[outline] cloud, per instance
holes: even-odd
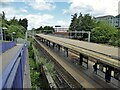
[[[13,2],[15,0],[0,0],[1,7],[10,5],[10,2]]]
[[[55,2],[49,2],[45,0],[34,0],[36,1],[29,2],[29,4],[33,9],[42,10],[51,10],[55,8],[56,7],[54,3]]]
[[[58,20],[56,23],[56,25],[68,26],[70,23],[71,22],[67,22],[63,20]]]
[[[28,28],[29,30],[33,28],[37,28],[41,26],[49,25],[53,25],[52,24],[48,22],[53,20],[51,19],[55,19],[53,18],[55,17],[49,14],[29,14],[27,15],[16,15],[16,17],[17,19],[22,18],[20,19],[27,18],[28,22]]]
[[[15,9],[14,8],[9,6],[10,7],[4,7],[0,8],[0,12],[4,11],[7,18],[7,19],[11,19],[13,17],[17,14],[19,13],[19,11]]]
[[[118,14],[118,10],[117,12],[118,6],[118,1],[120,0],[69,0],[70,7],[68,9],[64,9],[63,12],[64,13],[70,14],[79,13],[79,12],[84,13],[82,14],[88,13],[94,16],[102,15],[111,14],[109,15],[114,15]]]
[[[51,20],[55,17],[49,14],[39,14],[41,13],[37,14],[38,13],[34,14],[27,13],[27,10],[25,9],[20,9],[18,10],[14,8],[9,6],[10,7],[4,7],[0,8],[0,12],[4,11],[7,19],[9,20],[13,18],[14,16],[18,19],[22,18],[20,19],[27,18],[28,20],[28,29],[37,28],[42,25],[45,25],[43,26],[47,25],[51,25],[53,24],[49,23],[51,21],[53,21]],[[28,14],[23,14],[26,13]]]
[[[30,6],[34,9],[39,10],[51,10],[56,8],[54,7],[56,7],[54,3],[56,1],[52,0],[1,0],[3,1],[0,0],[0,4],[1,2],[2,6],[6,6],[10,4],[10,2],[23,2]]]
[[[8,7],[4,7],[0,8],[0,12],[1,14],[3,10],[4,11],[7,19],[9,20],[15,16],[16,17],[18,15],[24,14],[28,12],[27,10],[23,8],[21,9],[17,9],[11,6],[6,6]]]
[[[44,26],[45,25],[49,25],[49,23],[48,22],[52,20],[54,17],[52,15],[46,14],[28,14],[30,15],[26,15],[26,18],[29,20],[28,25],[29,23],[28,29],[30,29],[34,27],[35,28],[37,28],[43,25]]]
[[[20,12],[26,13],[29,12],[25,9],[21,9]]]

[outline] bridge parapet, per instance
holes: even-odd
[[[1,74],[0,72],[0,78],[2,82],[0,89],[11,88],[23,88],[23,84],[24,74],[24,69],[26,57],[26,48],[27,50],[26,44],[22,44],[19,49],[18,51],[17,49],[17,54],[16,52],[12,59],[9,63],[5,68],[1,68],[3,69],[2,72]]]
[[[16,42],[14,41],[12,42],[0,42],[0,54],[15,46],[16,44]]]

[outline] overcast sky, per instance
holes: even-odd
[[[9,19],[13,18],[15,16],[17,19],[22,18],[27,18],[29,23],[28,24],[28,29],[35,28],[37,28],[41,26],[41,25],[45,26],[46,25],[53,25],[51,26],[60,25],[69,26],[71,18],[71,15],[77,12],[78,13],[82,12],[80,13],[84,14],[88,13],[93,16],[111,15],[117,15],[118,13],[118,1],[120,1],[120,0],[1,0],[0,3],[0,12],[4,11],[6,14],[6,18]]]

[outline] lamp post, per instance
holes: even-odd
[[[25,36],[27,42],[28,31],[26,29]]]
[[[13,34],[15,34],[15,32],[12,32],[11,34],[12,42],[14,38],[13,39]]]
[[[8,29],[5,27],[0,27],[1,35],[1,41],[3,42],[4,41],[3,38],[3,30]]]
[[[3,43],[3,37],[2,28],[0,26],[1,36],[1,40]]]

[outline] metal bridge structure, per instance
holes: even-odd
[[[0,47],[4,47],[2,51],[1,49],[0,60],[1,58],[1,63],[0,78],[0,89],[4,89],[8,88],[6,89],[21,88],[22,90],[23,86],[24,74],[24,69],[26,58],[26,53],[27,47],[25,43],[23,44],[17,44],[14,42],[8,42],[4,44],[5,45]],[[3,45],[3,44],[4,43],[0,44]]]

